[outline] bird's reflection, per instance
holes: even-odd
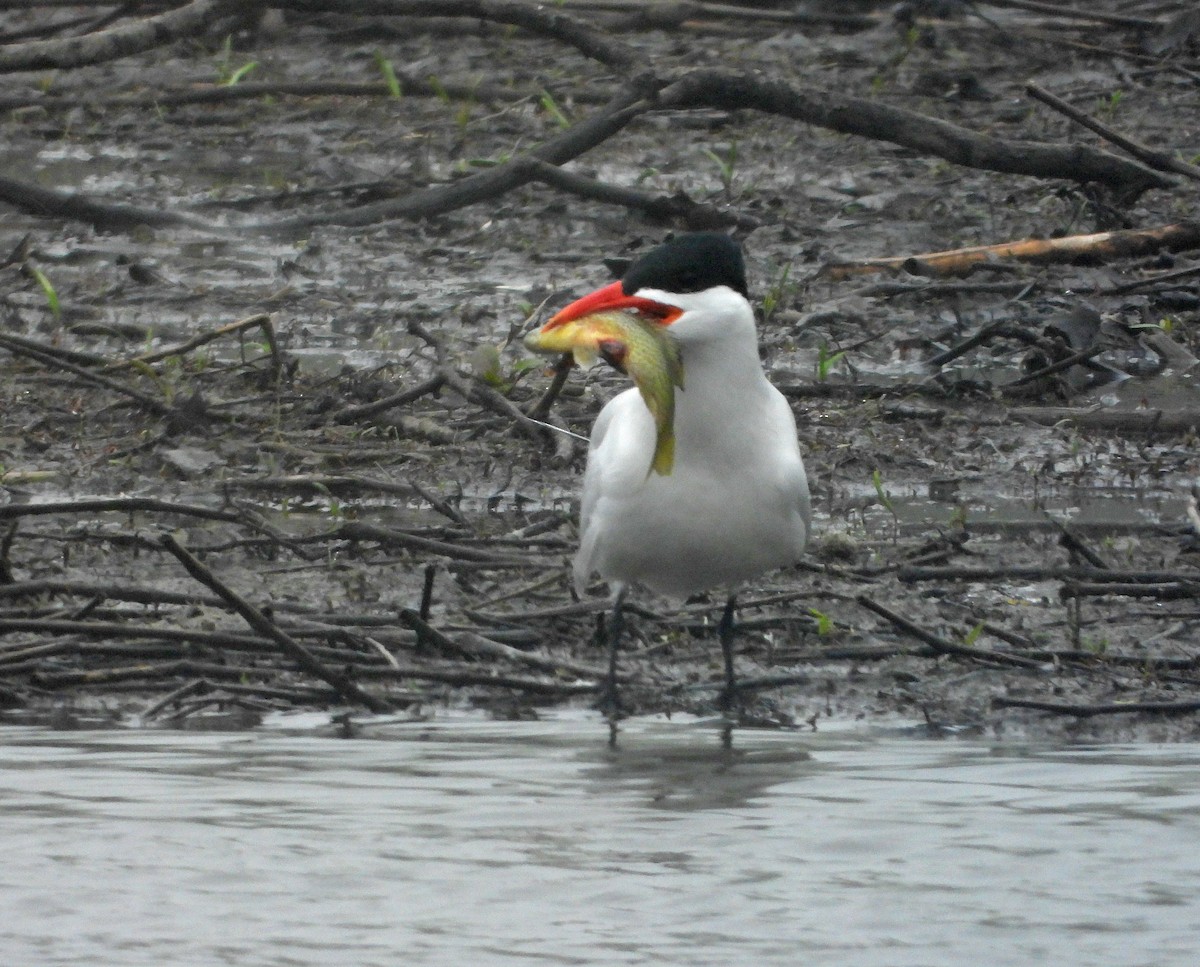
[[[721,723],[709,737],[700,729],[684,729],[674,733],[640,730],[616,733],[614,744],[597,743],[595,749],[580,753],[595,761],[583,773],[583,778],[610,792],[614,789],[644,790],[646,805],[657,808],[684,811],[743,807],[772,787],[812,773],[818,766],[797,734],[772,734],[767,736]]]

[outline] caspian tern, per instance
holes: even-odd
[[[665,329],[676,343],[682,362],[682,384],[674,399],[674,461],[669,472],[650,472],[661,430],[637,387],[624,391],[606,404],[593,426],[583,482],[579,550],[574,563],[574,582],[581,593],[594,573],[615,591],[612,621],[608,630],[610,653],[607,704],[611,717],[616,713],[616,664],[623,600],[634,584],[677,599],[719,588],[729,596],[718,628],[725,664],[725,685],[719,704],[727,710],[736,697],[733,651],[733,621],[738,587],[762,573],[798,562],[806,546],[811,528],[810,494],[792,410],[763,372],[741,248],[732,238],[720,233],[694,233],[677,236],[634,261],[620,279],[564,307],[542,327],[539,336],[598,313],[624,312]],[[602,343],[602,355],[620,368],[625,346]]]

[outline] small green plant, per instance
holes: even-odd
[[[317,480],[314,484],[314,489],[328,500],[328,513],[331,518],[335,520],[342,520],[345,516],[345,511],[343,506],[327,485]]]
[[[880,93],[885,87],[888,80],[912,53],[916,47],[921,35],[918,27],[914,25],[908,29],[898,51],[888,58],[872,78],[871,83],[871,89],[873,93]]]
[[[872,475],[872,482],[879,501],[890,513],[895,514],[895,510],[890,496],[886,491],[884,487],[882,475],[880,470],[874,469]]]
[[[434,95],[445,104],[449,105],[452,99],[448,91],[435,74],[428,77],[428,82]]]
[[[139,373],[154,383],[168,403],[173,401],[175,394],[175,387],[172,380],[164,377],[152,366],[141,359],[135,359],[130,362],[130,368]],[[172,360],[175,360],[175,369],[178,370],[178,357],[169,357],[163,362],[166,369],[171,370]]]
[[[984,630],[984,622],[981,621],[968,631],[963,640],[965,645],[972,646],[979,638]]]
[[[56,290],[46,275],[34,265],[26,264],[25,269],[42,290],[52,314],[56,319],[61,317],[61,305]]]
[[[561,128],[569,128],[572,122],[562,109],[558,106],[552,95],[543,88],[540,98],[540,102],[543,109],[554,121]]]
[[[225,86],[234,86],[258,66],[258,61],[251,61],[235,68],[233,62],[232,37],[227,34],[216,64],[218,83]]]
[[[1112,91],[1107,99],[1101,100],[1096,111],[1101,114],[1111,118],[1114,116],[1123,98],[1123,92],[1119,90]]]
[[[388,88],[391,97],[398,99],[402,98],[402,92],[401,87],[390,60],[386,58],[380,50],[376,49],[373,55],[377,66]]]
[[[846,354],[844,350],[830,353],[827,343],[822,342],[818,349],[817,372],[817,379],[822,382],[827,379],[833,367],[843,360]]]
[[[490,343],[481,343],[472,350],[469,357],[472,368],[476,377],[494,388],[502,388],[505,384],[501,362],[499,347]]]
[[[735,179],[738,151],[737,141],[731,141],[728,147],[722,155],[710,149],[704,149],[704,153],[716,164],[726,200],[733,200],[733,184]]]
[[[223,81],[226,86],[234,86],[244,77],[257,68],[258,64],[255,60],[241,66],[231,73],[227,80]]]
[[[791,262],[784,264],[780,269],[775,279],[763,297],[762,301],[763,317],[764,323],[769,322],[773,317],[776,311],[785,305],[791,299],[797,287],[789,281]]]
[[[817,634],[820,636],[826,636],[835,632],[835,626],[833,620],[830,616],[822,612],[815,608],[809,607],[809,613],[816,619],[817,625]]]
[[[512,156],[506,152],[502,152],[495,158],[477,157],[459,160],[456,164],[456,170],[463,174],[468,173],[473,169],[481,169],[492,168],[510,161]]]
[[[872,482],[879,502],[888,512],[891,516],[893,521],[893,542],[897,541],[899,534],[899,517],[891,497],[885,489],[881,472],[876,468],[872,473]]]

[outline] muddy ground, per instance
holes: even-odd
[[[1155,149],[1161,186],[1140,189],[971,168],[924,151],[756,110],[704,107],[646,110],[566,169],[676,205],[630,207],[531,182],[419,219],[368,207],[459,184],[574,130],[601,111],[630,75],[550,35],[491,21],[297,12],[221,17],[188,35],[117,60],[9,72],[2,90],[0,296],[0,697],[7,721],[245,726],[275,708],[361,709],[354,688],[407,715],[476,708],[511,717],[593,702],[603,654],[592,640],[604,597],[573,603],[567,577],[583,445],[527,421],[554,378],[513,336],[606,278],[605,257],[629,257],[681,228],[725,224],[745,241],[766,366],[794,405],[814,494],[816,536],[804,566],[768,576],[743,594],[740,669],[748,718],[765,724],[904,723],[1020,739],[1194,739],[1200,736],[1200,560],[1188,506],[1198,474],[1200,310],[1195,239],[1048,263],[996,257],[947,277],[922,264],[847,275],[833,265],[971,246],[1184,224],[1194,216],[1200,151],[1200,44],[1185,3],[1097,3],[1081,19],[996,4],[806,4],[790,22],[706,13],[649,27],[639,15],[568,2],[560,9],[661,77],[714,66],[784,83],[822,103],[822,90],[917,112],[998,139],[1121,151],[1026,92],[1030,80],[1106,126]],[[622,668],[631,711],[711,713],[721,670],[713,602],[663,602],[643,595]],[[626,385],[617,373],[574,371],[548,410],[549,421],[584,436],[603,402]],[[0,30],[16,46],[88,30],[100,7],[0,10]],[[162,542],[169,534],[213,571],[206,587]],[[265,611],[256,627],[230,609],[226,591]],[[97,211],[58,208],[68,192],[97,203]],[[114,217],[115,203],[171,217]],[[1053,361],[1077,362],[1032,380]]]

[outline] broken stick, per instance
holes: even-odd
[[[1191,221],[1145,229],[1123,230],[1047,239],[1031,239],[906,256],[827,264],[821,271],[828,278],[839,279],[868,274],[900,270],[922,276],[940,276],[963,275],[982,265],[1009,260],[1039,263],[1058,263],[1084,260],[1093,262],[1157,252],[1164,249],[1174,251],[1200,247],[1200,223]]]
[[[170,534],[162,534],[159,542],[161,546],[175,556],[193,578],[213,591],[241,616],[255,631],[271,639],[304,670],[326,682],[344,699],[364,706],[375,713],[388,713],[394,711],[388,702],[365,691],[344,675],[331,671],[306,648],[284,631],[259,610],[218,579],[209,568],[188,551]]]

